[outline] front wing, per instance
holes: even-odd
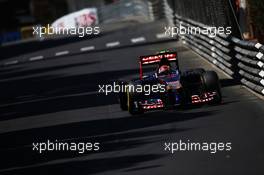
[[[192,95],[191,98],[191,102],[190,100],[189,105],[196,104],[200,104],[207,103],[214,100],[217,94],[216,92],[206,92],[200,95]],[[144,100],[139,103],[141,105],[142,109],[147,110],[160,109],[164,108],[164,102],[160,99],[147,99],[149,100]]]

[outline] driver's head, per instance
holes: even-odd
[[[170,72],[170,64],[167,58],[162,58],[160,61],[159,65],[158,74],[169,74]]]
[[[159,63],[159,67],[163,66],[164,65],[170,66],[170,63],[167,58],[162,58]]]
[[[166,65],[161,65],[163,66],[159,67],[158,72],[158,74],[169,74],[170,70],[170,66]]]

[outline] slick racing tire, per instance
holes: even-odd
[[[222,97],[221,88],[218,76],[216,73],[217,72],[211,71],[206,71],[202,76],[204,81],[205,91],[210,92],[216,92],[216,96],[215,94],[213,101],[212,101],[208,104],[220,104],[222,101]]]
[[[137,100],[137,99],[131,92],[127,91],[127,106],[128,112],[132,115],[136,115],[143,114],[144,112],[142,108],[142,107]]]
[[[122,92],[120,93],[119,94],[119,101],[121,110],[126,111],[128,110],[127,101],[127,97],[126,92]]]
[[[128,110],[127,101],[127,96],[126,92],[119,92],[118,96],[119,98],[119,102],[121,110],[126,111]],[[126,82],[122,81],[118,82],[118,83],[120,86],[128,84]]]

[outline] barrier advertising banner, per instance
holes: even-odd
[[[64,16],[58,19],[53,23],[52,22],[52,27],[57,28],[72,28],[85,27],[92,26],[98,24],[97,8],[87,8],[82,10],[81,10]]]

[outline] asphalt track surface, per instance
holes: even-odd
[[[174,174],[198,174],[209,175],[213,174],[264,175],[264,169],[263,165],[264,159],[264,102],[236,82],[225,75],[206,61],[176,41],[169,41],[122,48],[97,52],[86,52],[78,54],[71,54],[54,59],[50,59],[5,67],[0,70],[0,86],[1,92],[0,117],[0,156],[0,174],[20,175],[37,174],[114,174]],[[131,116],[126,112],[120,110],[116,96],[112,94],[107,96],[98,93],[98,84],[105,84],[110,83],[120,78],[138,75],[138,69],[137,56],[154,53],[165,48],[177,48],[179,55],[179,62],[182,69],[201,67],[212,70],[216,70],[221,79],[223,94],[223,104],[216,106],[204,106],[187,110],[153,111],[140,116]],[[80,142],[100,142],[100,151],[81,154],[70,152],[48,152],[40,154],[32,150],[32,143],[48,140]],[[194,151],[177,152],[173,154],[164,151],[164,142],[178,142],[179,140],[195,142],[232,142],[232,150],[219,152],[212,154],[210,152]],[[70,48],[78,47],[79,42],[75,42]],[[50,54],[48,50],[43,54]]]

